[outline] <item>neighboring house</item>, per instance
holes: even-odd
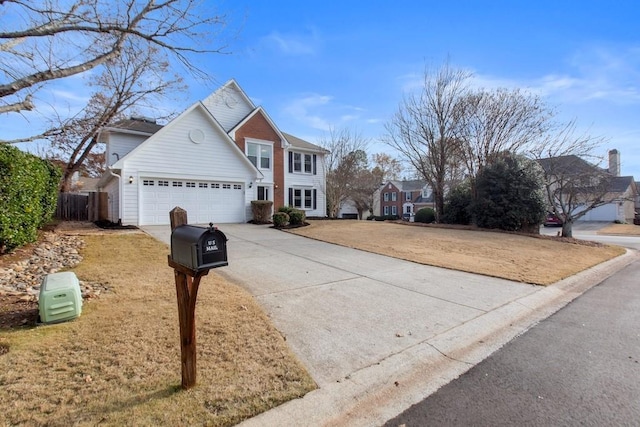
[[[426,207],[434,208],[435,204],[433,192],[428,184],[422,180],[412,180],[408,181],[389,181],[383,185],[380,190],[380,215],[396,215],[402,218],[408,218],[414,215],[420,209]]]
[[[556,170],[567,176],[573,174],[584,179],[585,183],[582,193],[588,194],[589,186],[588,180],[589,175],[600,176],[604,173],[609,175],[604,199],[608,202],[589,211],[579,218],[578,221],[604,221],[611,222],[616,221],[632,223],[635,216],[636,207],[635,206],[638,195],[636,182],[632,176],[620,176],[620,153],[616,150],[609,150],[609,167],[604,170],[574,155],[570,155],[539,160],[539,164],[548,172]],[[574,214],[580,213],[580,205],[577,204]]]
[[[95,178],[83,176],[81,176],[79,172],[75,172],[71,178],[71,192],[86,195],[97,191],[97,185],[99,181],[99,178]]]
[[[108,194],[108,220],[134,225],[169,224],[169,211],[178,206],[187,210],[189,223],[235,223],[246,222],[252,218],[251,200],[272,200],[275,208],[288,205],[304,210],[308,216],[326,216],[326,204],[323,190],[325,183],[323,162],[326,151],[315,145],[280,131],[263,108],[254,104],[233,79],[203,100],[195,103],[165,126],[143,117],[124,120],[102,130],[99,141],[106,144],[107,170],[97,186]]]
[[[338,212],[337,218],[350,219],[358,219],[358,211],[354,202],[351,198],[348,198],[341,203],[340,208]],[[365,218],[369,215],[366,212],[363,219],[367,219]]]

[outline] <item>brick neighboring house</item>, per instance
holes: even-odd
[[[393,180],[386,183],[380,188],[380,215],[395,215],[401,218],[408,219],[414,215],[420,209],[426,207],[435,208],[435,203],[433,193],[428,184],[422,180],[415,180],[397,181]]]

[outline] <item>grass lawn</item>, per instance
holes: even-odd
[[[388,222],[344,220],[309,220],[310,226],[292,229],[293,233],[332,243],[420,263],[540,285],[548,285],[624,253],[624,249],[619,247],[545,236],[529,236],[517,234],[425,226],[417,224]]]
[[[636,236],[640,236],[640,226],[632,224],[611,224],[599,230],[597,234],[606,235],[615,235]]]
[[[249,294],[224,280],[213,271],[201,281],[196,308],[197,360],[197,387],[187,391],[180,390],[181,377],[178,317],[173,271],[167,264],[168,247],[141,233],[85,236],[84,261],[74,269],[79,278],[108,284],[112,291],[83,306],[83,313],[77,320],[60,324],[0,331],[0,425],[232,425],[291,399],[302,396],[316,387],[314,382],[289,350],[284,340]]]

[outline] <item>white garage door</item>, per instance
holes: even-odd
[[[189,224],[228,223],[235,223],[244,222],[244,187],[242,183],[149,178],[142,178],[140,225],[169,224],[169,211],[178,206],[186,210]]]

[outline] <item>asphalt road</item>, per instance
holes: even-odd
[[[555,425],[640,425],[640,259],[580,296],[566,307],[517,338],[463,375],[385,424],[389,426],[446,426]]]

